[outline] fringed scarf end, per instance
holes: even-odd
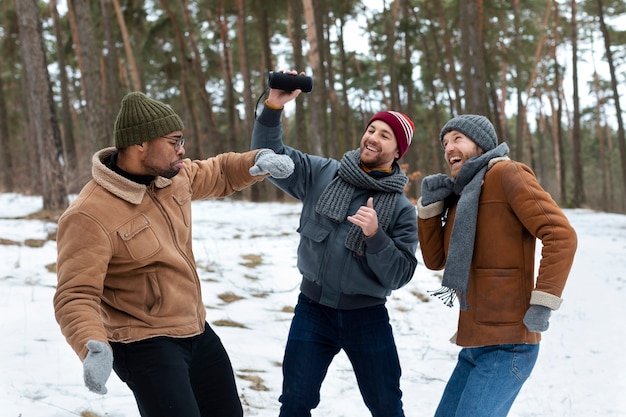
[[[436,297],[443,301],[445,305],[449,307],[453,307],[455,300],[457,296],[456,292],[454,289],[443,286],[439,289],[434,291],[426,291],[431,295]]]

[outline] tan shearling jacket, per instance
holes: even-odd
[[[191,200],[227,196],[265,178],[251,176],[248,171],[254,162],[257,151],[242,153],[227,153],[203,160],[184,159],[184,167],[174,178],[157,177],[149,187],[129,180],[108,169],[106,164],[116,150],[109,147],[96,153],[93,158],[92,178],[59,219],[57,237],[57,265],[58,285],[53,301],[56,318],[67,341],[83,361],[87,353],[87,340],[130,342],[158,336],[187,337],[199,334],[204,330],[206,314],[192,248]]]
[[[485,175],[480,196],[473,256],[471,261],[468,297],[469,309],[460,312],[455,343],[464,347],[472,347],[503,344],[538,343],[541,337],[540,333],[530,332],[523,323],[523,317],[530,304],[542,304],[556,311],[561,303],[561,296],[572,265],[577,245],[577,236],[565,215],[548,193],[542,189],[529,167],[507,158],[492,165]],[[424,262],[429,269],[440,270],[445,267],[450,239],[455,218],[456,205],[449,209],[445,223],[442,223],[443,202],[437,202],[425,207],[418,203],[418,234]],[[535,246],[537,238],[542,242],[542,248],[538,272],[535,278]]]

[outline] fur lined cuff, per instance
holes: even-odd
[[[539,305],[547,307],[553,310],[558,310],[562,302],[561,298],[556,296],[549,293],[544,292],[536,290],[533,290],[531,294],[530,305]]]
[[[418,217],[422,219],[428,219],[439,215],[443,213],[444,205],[444,201],[437,201],[426,206],[423,206],[421,203],[422,198],[420,197],[418,200],[417,205],[418,213]]]

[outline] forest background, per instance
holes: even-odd
[[[626,33],[618,23],[626,16],[626,3],[618,0],[379,0],[196,0],[68,0],[64,1],[2,0],[0,10],[0,191],[42,195],[44,210],[64,210],[69,200],[90,178],[92,153],[112,144],[112,129],[121,98],[128,92],[139,90],[172,106],[185,120],[186,157],[204,158],[226,151],[247,151],[256,112],[263,100],[269,71],[295,69],[313,77],[313,91],[298,98],[284,113],[285,142],[306,152],[337,158],[358,145],[366,122],[375,111],[391,109],[407,113],[415,123],[414,141],[401,162],[412,180],[406,192],[412,199],[419,197],[421,176],[447,171],[437,135],[448,118],[465,113],[481,113],[494,122],[500,141],[507,141],[513,158],[532,166],[540,182],[562,206],[626,213],[626,146],[621,98],[626,87]],[[284,199],[284,194],[263,182],[240,193],[241,197],[256,201]]]

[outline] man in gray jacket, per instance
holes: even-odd
[[[321,384],[335,355],[343,349],[351,362],[365,403],[374,417],[404,417],[399,383],[401,372],[397,351],[385,304],[387,295],[411,281],[416,268],[417,230],[416,208],[403,193],[408,180],[397,162],[407,150],[413,135],[413,123],[406,115],[393,111],[383,111],[375,114],[368,122],[358,149],[346,152],[340,161],[306,154],[283,144],[280,118],[283,106],[301,93],[270,89],[268,99],[254,126],[251,149],[268,148],[291,157],[295,165],[294,173],[287,179],[270,179],[279,188],[303,203],[298,231],[301,236],[298,250],[297,265],[302,277],[299,295],[287,342],[283,363],[283,385],[280,416],[310,416],[310,411],[319,404]]]

